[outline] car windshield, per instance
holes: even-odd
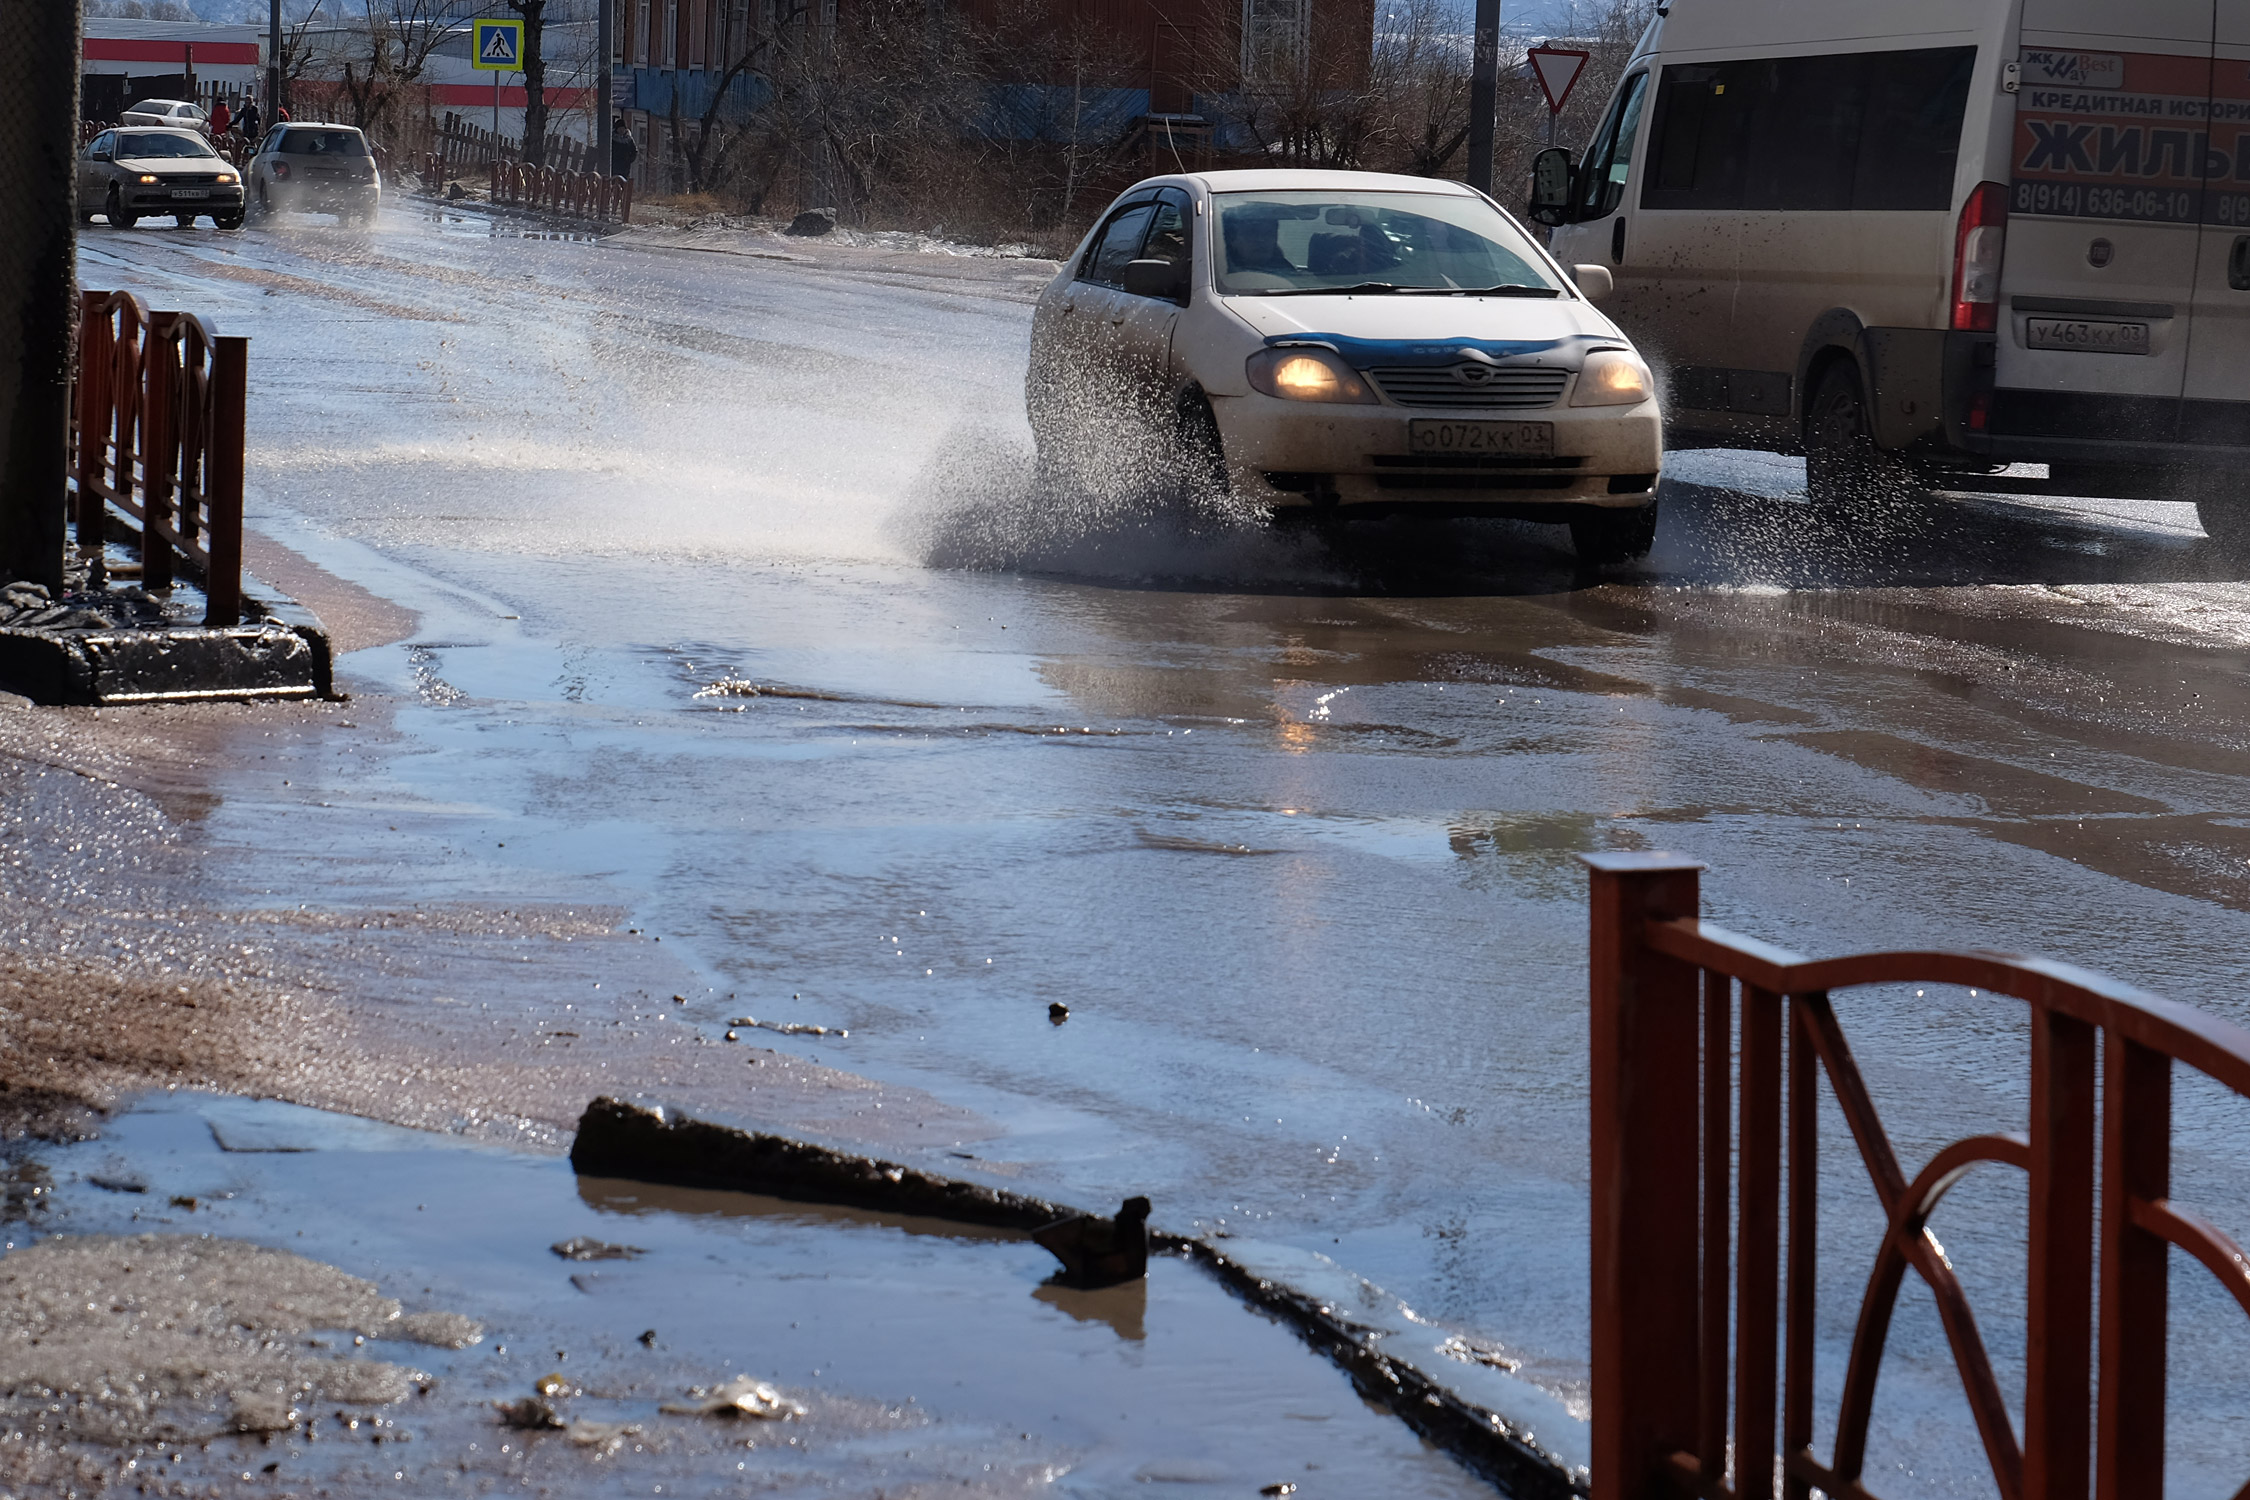
[[[200,139],[167,132],[127,132],[119,136],[114,154],[119,157],[143,159],[164,157],[207,158],[215,154],[209,145]]]
[[[1522,232],[1483,200],[1465,195],[1344,189],[1217,193],[1213,199],[1218,223],[1217,290],[1227,295],[1279,295],[1345,291],[1434,293],[1470,291],[1539,296],[1560,296],[1561,288]]]
[[[278,149],[289,154],[363,157],[369,154],[364,139],[355,130],[313,130],[292,128],[285,133]]]

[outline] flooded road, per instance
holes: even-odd
[[[543,1000],[549,1023],[627,985],[702,1039],[738,1038],[927,1095],[982,1123],[918,1145],[934,1163],[1095,1203],[1145,1191],[1165,1228],[1221,1228],[1321,1250],[1441,1323],[1505,1346],[1543,1386],[1578,1397],[1586,1348],[1584,850],[1662,847],[1707,861],[1707,910],[1724,924],[1806,952],[1950,944],[2038,950],[2250,1022],[2250,752],[2243,711],[2250,589],[2210,559],[2187,506],[1955,497],[1847,528],[1809,514],[1786,460],[1682,455],[1646,569],[1581,579],[1561,529],[1495,524],[1365,528],[1340,547],[1050,502],[1031,492],[1018,386],[1038,264],[626,235],[605,242],[533,240],[399,208],[363,237],[311,220],[244,234],[88,231],[82,283],[130,287],[252,337],[251,521],[383,620],[338,665],[352,711],[213,759],[195,833],[211,900],[317,912],[535,898],[618,911],[637,941]],[[2020,1012],[1968,997],[1864,993],[1838,1005],[1903,1156],[2023,1120],[2027,1045]],[[2210,1281],[2186,1266],[2174,1280],[2176,1494],[2231,1493],[2250,1464],[2250,1333]],[[1910,1290],[1893,1337],[1869,1470],[1885,1495],[1989,1490],[1930,1299]],[[1959,1188],[1936,1225],[1981,1310],[2004,1388],[2021,1388],[2021,1185],[1995,1173]],[[2182,1088],[2180,1189],[2238,1235],[2250,1230],[2250,1112]],[[1839,1125],[1828,1173],[1826,1379],[1836,1385],[1878,1219]],[[473,1002],[480,975],[420,972],[406,935],[389,949],[397,1006]]]

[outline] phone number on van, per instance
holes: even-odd
[[[2013,186],[2012,212],[2023,214],[2187,222],[2196,220],[2196,193],[2187,190],[2141,189],[2018,180]]]

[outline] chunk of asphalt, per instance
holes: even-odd
[[[1450,1333],[1418,1318],[1397,1298],[1314,1252],[1229,1238],[1224,1245],[1152,1230],[1150,1249],[1180,1254],[1202,1265],[1253,1304],[1285,1319],[1310,1345],[1342,1366],[1365,1397],[1385,1405],[1413,1429],[1495,1481],[1516,1500],[1560,1500],[1589,1493],[1590,1433],[1556,1395],[1492,1365],[1462,1362],[1446,1351]],[[1028,1232],[1083,1211],[1067,1205],[764,1132],[693,1119],[675,1110],[605,1097],[594,1100],[581,1116],[570,1159],[579,1174],[753,1193]]]

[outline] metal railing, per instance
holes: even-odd
[[[102,550],[112,511],[132,522],[140,553],[139,575],[144,588],[168,588],[183,569],[200,578],[207,596],[206,624],[240,623],[247,338],[217,336],[208,321],[192,313],[155,311],[131,292],[82,291],[80,295],[79,351],[72,395],[74,520],[79,554],[89,569],[91,586],[100,588],[109,572]]]
[[[495,161],[489,166],[491,203],[527,207],[594,220],[630,223],[632,188],[629,180],[622,177],[560,171],[550,167],[530,167],[519,163]]]
[[[2172,1066],[2178,1062],[2250,1097],[2250,1031],[2086,971],[2036,958],[1976,951],[1877,952],[1817,962],[1699,922],[1699,865],[1661,854],[1591,855],[1593,1495],[1599,1500],[1685,1495],[1765,1500],[1774,1495],[1860,1497],[1878,1369],[1902,1282],[1910,1270],[1928,1284],[2002,1500],[2085,1500],[2137,1500],[2163,1493],[2168,1247],[2194,1255],[2250,1313],[2250,1261],[2229,1237],[2170,1196]],[[1898,1160],[1828,998],[1845,987],[1912,982],[1956,985],[2019,999],[2031,1006],[2029,1134],[1980,1134],[1947,1145],[1911,1176]],[[1962,1285],[1926,1223],[1944,1195],[1975,1163],[2013,1165],[2029,1174],[2026,1370],[2020,1442]],[[1826,1463],[1813,1452],[1817,1105],[1825,1077],[1887,1217],[1858,1314]]]

